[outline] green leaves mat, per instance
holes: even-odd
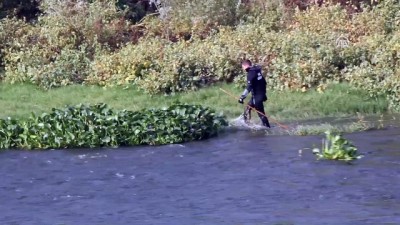
[[[218,131],[228,124],[223,115],[216,115],[212,109],[198,105],[178,104],[172,105],[166,109],[153,109],[134,112],[126,110],[117,111],[110,108],[105,104],[85,105],[81,104],[74,106],[68,106],[63,109],[53,109],[50,114],[45,113],[39,116],[32,114],[27,120],[8,119],[0,119],[0,149],[8,149],[12,148],[27,149],[74,148],[113,147],[139,145],[156,145],[186,142],[196,140],[202,140],[217,135]]]

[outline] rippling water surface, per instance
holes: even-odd
[[[316,161],[310,150],[298,150],[320,145],[322,136],[269,136],[262,132],[234,131],[210,140],[182,145],[124,148],[117,149],[36,151],[5,151],[0,153],[0,225],[56,225],[60,224],[73,225],[174,224],[178,225],[201,224],[394,224],[400,224],[400,128],[390,128],[386,130],[364,132],[345,135],[358,147],[365,157],[350,165],[342,162]]]

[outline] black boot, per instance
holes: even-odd
[[[264,127],[265,126],[269,128],[271,128],[268,120],[267,117],[264,116],[262,119],[262,123]]]

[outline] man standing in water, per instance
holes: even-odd
[[[253,66],[250,60],[245,60],[241,63],[243,70],[247,71],[247,86],[238,101],[239,103],[243,104],[244,100],[251,91],[252,95],[245,110],[244,115],[246,121],[248,115],[250,119],[251,107],[256,108],[259,117],[261,120],[263,125],[270,128],[270,125],[268,119],[265,115],[263,102],[267,100],[266,89],[266,81],[262,74],[260,66]]]

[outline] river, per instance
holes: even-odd
[[[111,149],[35,151],[0,151],[0,225],[92,225],[162,224],[181,225],[204,224],[210,225],[273,224],[400,224],[400,128],[389,128],[384,130],[353,133],[344,136],[353,142],[365,157],[351,164],[334,161],[317,161],[308,148],[319,146],[323,136],[305,136],[267,135],[263,132],[239,131],[226,132],[216,138],[204,141],[185,144],[153,147],[138,147]]]

